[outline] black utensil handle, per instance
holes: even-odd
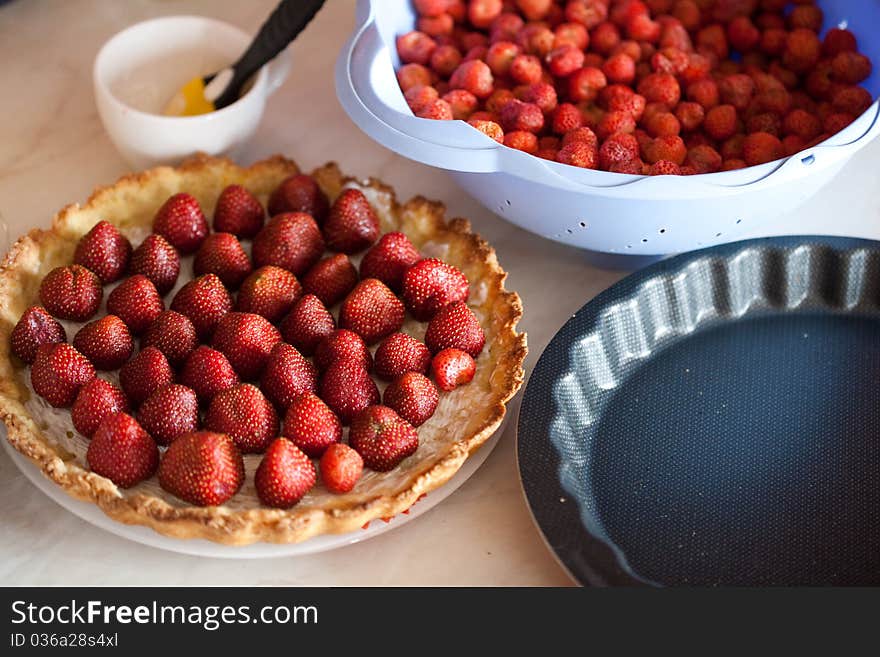
[[[284,49],[309,23],[324,4],[326,0],[282,0],[262,26],[257,35],[247,50],[233,67],[234,74],[226,88],[214,103],[218,109],[232,103],[237,99],[242,85],[260,68]]]

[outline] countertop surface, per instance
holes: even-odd
[[[3,452],[0,456],[0,506],[3,510],[0,537],[0,584],[90,585],[567,585],[572,582],[545,546],[532,521],[519,485],[515,455],[515,422],[511,422],[483,466],[448,499],[410,523],[359,544],[310,556],[244,561],[185,556],[140,545],[101,531],[63,509],[32,485]],[[127,25],[155,16],[173,14],[211,15],[254,33],[275,3],[271,0],[244,3],[227,0],[68,0],[16,0],[0,7],[0,109],[0,210],[12,240],[33,227],[48,226],[54,213],[66,203],[85,200],[96,185],[110,183],[129,170],[104,133],[93,101],[91,75],[93,58],[104,41]],[[348,174],[380,177],[404,199],[418,193],[445,202],[450,216],[465,216],[496,249],[502,266],[509,272],[507,286],[522,295],[525,311],[521,327],[529,336],[528,372],[556,331],[582,304],[625,275],[626,271],[597,268],[581,251],[545,240],[507,224],[462,193],[445,173],[404,159],[375,144],[350,121],[336,101],[333,79],[334,58],[353,27],[354,0],[331,0],[293,46],[294,68],[283,87],[270,99],[260,127],[240,159],[246,163],[279,152],[296,160],[305,171],[335,159]],[[774,234],[836,234],[880,238],[880,198],[876,190],[880,141],[862,150],[829,185],[803,207],[794,209],[774,224]]]

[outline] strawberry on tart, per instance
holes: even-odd
[[[517,294],[504,290],[505,275],[492,249],[461,219],[445,220],[443,205],[418,197],[400,205],[390,189],[377,181],[345,178],[333,163],[305,176],[292,161],[277,156],[243,169],[224,159],[198,156],[176,168],[162,167],[123,178],[110,187],[98,189],[85,205],[64,207],[48,231],[35,230],[18,240],[0,267],[0,410],[11,444],[72,496],[94,503],[117,521],[148,526],[167,536],[202,538],[228,544],[300,541],[319,534],[346,532],[407,510],[419,497],[445,483],[502,423],[506,403],[522,384],[526,337],[515,330],[522,308]]]

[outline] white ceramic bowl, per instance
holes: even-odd
[[[414,28],[415,12],[408,0],[358,0],[356,30],[337,59],[336,88],[340,102],[356,124],[379,143],[408,158],[449,171],[457,183],[491,211],[536,234],[571,245],[600,252],[637,255],[658,255],[679,252],[737,239],[742,232],[773,234],[774,218],[807,200],[835,175],[855,152],[880,133],[880,105],[876,102],[852,124],[823,143],[788,158],[742,170],[694,176],[638,176],[582,169],[540,159],[499,144],[460,121],[434,121],[415,117],[407,105],[394,76],[398,63],[394,37]],[[880,2],[859,0],[820,1],[828,25],[845,24],[858,35],[860,50],[877,62],[874,74],[863,84],[876,98],[880,92],[880,41],[873,33],[880,20]]]
[[[257,73],[245,94],[234,103],[222,109],[200,116],[170,117],[159,114],[166,101],[187,81],[195,76],[214,72],[236,61],[249,45],[252,37],[235,26],[211,18],[196,16],[169,16],[137,23],[116,34],[101,48],[94,62],[93,77],[95,100],[104,127],[120,153],[132,167],[139,169],[165,163],[174,163],[199,150],[213,155],[232,154],[256,131],[268,97],[281,85],[289,70],[290,60],[286,50]]]

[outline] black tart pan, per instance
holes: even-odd
[[[662,261],[631,275],[589,302],[565,324],[543,353],[528,383],[519,415],[517,450],[521,479],[533,516],[551,548],[576,580],[592,585],[763,586],[880,584],[880,242],[824,237],[788,237],[753,240],[723,245]]]

